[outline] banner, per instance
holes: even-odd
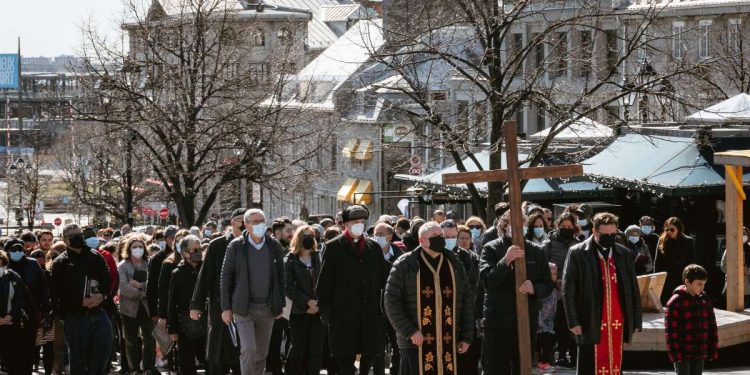
[[[19,54],[0,54],[0,89],[19,89]]]

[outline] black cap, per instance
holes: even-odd
[[[14,238],[7,241],[4,246],[4,250],[7,252],[18,251],[23,251],[24,249],[24,242],[18,239]]]
[[[84,240],[92,237],[96,237],[96,232],[94,228],[92,227],[87,227],[83,228],[82,232],[84,239]]]
[[[179,229],[178,227],[174,225],[171,225],[166,228],[164,233],[166,238],[173,237],[176,235]]]
[[[369,210],[363,205],[353,205],[346,208],[342,213],[342,220],[344,223],[355,220],[361,219],[365,219],[365,220],[369,218]]]
[[[236,208],[231,214],[230,219],[233,219],[237,217],[244,217],[244,213],[248,210],[245,208]]]

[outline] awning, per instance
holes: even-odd
[[[584,117],[569,125],[559,133],[555,135],[554,140],[559,141],[601,140],[609,138],[613,136],[613,132],[612,128],[585,117]],[[547,128],[528,137],[537,140],[546,138],[549,134],[552,128]]]
[[[367,139],[360,139],[355,158],[358,160],[372,160],[372,141]]]
[[[660,194],[677,195],[720,193],[724,186],[724,178],[706,158],[712,158],[713,151],[709,150],[702,152],[697,143],[697,139],[682,137],[658,136],[646,136],[638,134],[628,134],[617,139],[602,152],[583,162],[585,175],[592,180],[607,185]],[[746,182],[749,175],[745,175]]]
[[[707,108],[690,115],[685,118],[686,122],[699,123],[721,123],[744,122],[750,121],[750,95],[743,93],[739,94]]]
[[[372,200],[372,194],[368,194],[373,192],[373,185],[371,181],[367,180],[358,180],[357,187],[352,195],[352,199],[354,204],[363,204],[367,205],[371,204]]]
[[[351,178],[347,178],[344,183],[339,190],[337,194],[337,200],[340,201],[350,202],[352,198],[354,192],[357,186],[357,179]]]
[[[351,138],[353,139],[349,139],[342,149],[342,153],[343,157],[348,158],[353,158],[358,150],[359,140],[355,138]]]

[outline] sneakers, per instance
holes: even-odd
[[[574,363],[571,362],[564,358],[557,361],[556,366],[560,367],[564,367],[569,368],[571,369],[575,367]]]
[[[537,365],[537,369],[542,373],[554,373],[556,372],[556,368],[548,363],[544,362],[539,362]]]

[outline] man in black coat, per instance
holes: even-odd
[[[431,366],[438,373],[457,369],[457,357],[467,352],[475,335],[474,318],[474,297],[464,265],[454,252],[446,248],[446,239],[438,222],[427,222],[419,230],[419,247],[398,259],[392,269],[387,283],[385,295],[385,306],[388,318],[398,334],[398,345],[401,352],[401,360],[400,375],[417,375],[428,371]],[[420,349],[424,356],[420,356]]]
[[[339,365],[339,375],[353,375],[355,371],[354,363],[357,354],[361,354],[360,367],[360,374],[368,373],[375,356],[383,352],[385,335],[383,328],[381,305],[381,294],[385,284],[387,265],[379,245],[374,241],[363,237],[365,223],[369,216],[369,211],[363,206],[355,205],[347,208],[341,215],[346,228],[343,234],[328,242],[318,283],[319,305],[322,322],[328,326],[331,353]]]
[[[245,208],[238,208],[232,212],[230,220],[231,231],[222,236],[212,240],[206,253],[203,265],[200,270],[190,306],[190,317],[197,321],[205,311],[208,304],[208,333],[206,355],[210,373],[220,375],[226,374],[230,368],[236,374],[240,374],[239,359],[239,351],[232,343],[226,326],[221,318],[220,293],[221,271],[227,247],[232,240],[241,236],[243,227],[243,216],[246,210]]]
[[[593,220],[593,235],[585,241],[572,247],[568,254],[563,275],[562,296],[569,329],[575,334],[578,347],[578,374],[597,374],[594,368],[596,352],[611,354],[606,356],[608,360],[597,360],[608,372],[621,369],[622,342],[630,342],[633,332],[640,331],[642,322],[640,296],[633,258],[629,250],[614,242],[617,235],[617,217],[608,213],[598,213]],[[618,341],[609,340],[613,337],[622,337]],[[607,333],[608,340],[604,340],[603,332]],[[624,322],[619,319],[620,311]]]
[[[538,321],[539,306],[537,302],[548,296],[554,287],[549,267],[543,252],[539,246],[527,240],[523,249],[512,244],[510,229],[510,213],[508,210],[498,222],[498,229],[503,236],[486,244],[483,248],[480,259],[480,280],[485,290],[483,321],[484,334],[482,348],[482,358],[484,371],[488,374],[518,374],[521,366],[529,366],[533,364],[519,364],[516,312],[516,293],[522,293],[528,296],[529,317],[532,348],[534,343]],[[521,285],[516,285],[513,267],[513,262],[518,259],[525,259],[528,279]]]
[[[175,237],[178,231],[178,227],[174,226],[170,226],[165,229],[165,240],[166,244],[164,249],[162,249],[158,252],[150,259],[149,264],[147,286],[147,300],[150,314],[152,315],[152,320],[156,323],[159,319],[159,286],[160,274],[163,262],[174,250],[175,244]],[[166,331],[166,319],[161,327]],[[166,318],[165,314],[162,318]]]

